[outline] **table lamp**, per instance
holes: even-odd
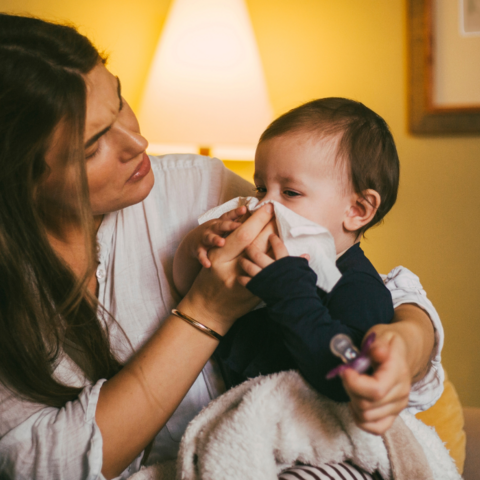
[[[244,0],[174,0],[155,53],[140,106],[139,117],[142,133],[150,141],[149,153],[155,154],[178,153],[198,153],[217,157],[224,160],[252,160],[259,136],[272,120],[272,110],[268,97],[265,79],[259,54],[249,16]]]

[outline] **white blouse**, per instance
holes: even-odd
[[[99,260],[97,275],[99,286],[99,301],[117,323],[104,314],[104,319],[109,325],[112,346],[121,360],[126,360],[146,342],[180,299],[172,281],[172,267],[175,250],[186,233],[197,225],[197,218],[207,210],[234,197],[251,194],[252,186],[225,168],[219,160],[195,155],[168,155],[161,157],[151,157],[156,186],[143,202],[105,216],[98,232]],[[0,478],[60,480],[102,479],[102,437],[95,420],[96,405],[103,379],[91,386],[70,359],[64,355],[55,370],[55,376],[66,384],[85,387],[78,399],[59,409],[18,399],[0,385]],[[403,267],[397,267],[384,279],[394,298],[394,307],[404,303],[416,303],[428,313],[436,329],[436,349],[430,370],[424,379],[413,386],[410,397],[410,406],[414,412],[425,409],[434,404],[442,393],[444,376],[439,357],[443,344],[443,330],[439,317],[428,299],[417,277]],[[222,381],[213,363],[209,361],[171,418],[157,436],[148,463],[175,457],[181,437],[189,421],[212,399],[222,392]],[[141,454],[119,478],[126,478],[139,469]]]

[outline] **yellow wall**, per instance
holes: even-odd
[[[384,273],[400,263],[417,273],[443,320],[446,334],[444,362],[464,404],[480,407],[480,314],[476,304],[478,290],[476,274],[480,267],[480,252],[475,243],[480,236],[480,137],[415,138],[407,133],[406,106],[406,0],[247,0],[258,41],[272,101],[276,115],[314,97],[343,96],[360,100],[383,116],[390,125],[396,138],[402,166],[401,188],[398,202],[383,226],[370,232],[364,247],[378,270]],[[169,6],[170,0],[84,0],[80,2],[53,0],[0,0],[0,11],[32,12],[43,17],[72,20],[101,47],[111,52],[111,68],[121,77],[125,96],[136,109],[149,62]],[[232,162],[229,166],[241,166],[243,175],[250,176],[253,170],[250,164]]]
[[[121,78],[122,92],[134,109],[139,102],[142,89],[147,75],[150,62],[170,5],[170,0],[0,0],[0,11],[19,14],[29,14],[53,21],[72,23],[84,34],[88,36],[99,49],[109,55],[108,67]]]

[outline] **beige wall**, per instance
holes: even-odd
[[[418,274],[443,320],[446,333],[444,363],[465,405],[480,405],[480,316],[476,303],[478,289],[476,275],[480,267],[480,251],[475,244],[480,235],[480,137],[419,138],[408,135],[406,123],[406,0],[295,0],[247,0],[265,69],[270,95],[276,114],[310,99],[326,96],[344,96],[360,100],[383,116],[390,125],[396,138],[402,165],[401,189],[397,205],[381,227],[369,233],[364,248],[379,271],[385,272],[400,263]],[[98,46],[111,52],[111,68],[121,77],[125,96],[136,109],[150,59],[169,6],[169,0],[84,0],[80,2],[53,0],[0,0],[0,11],[31,12],[38,15],[73,21],[95,40]],[[241,168],[242,175],[250,176],[253,170],[250,164],[229,161],[228,166]]]

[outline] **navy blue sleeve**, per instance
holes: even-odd
[[[329,345],[331,338],[338,333],[348,334],[359,347],[365,334],[374,324],[390,322],[393,316],[392,299],[390,293],[380,280],[365,272],[346,272],[329,295],[317,290],[316,283],[317,277],[304,258],[296,257],[285,257],[265,268],[248,283],[247,288],[266,303],[269,317],[281,329],[283,341],[304,378],[319,392],[337,401],[349,401],[340,379],[325,380],[326,373],[339,364],[340,360],[330,352]]]

